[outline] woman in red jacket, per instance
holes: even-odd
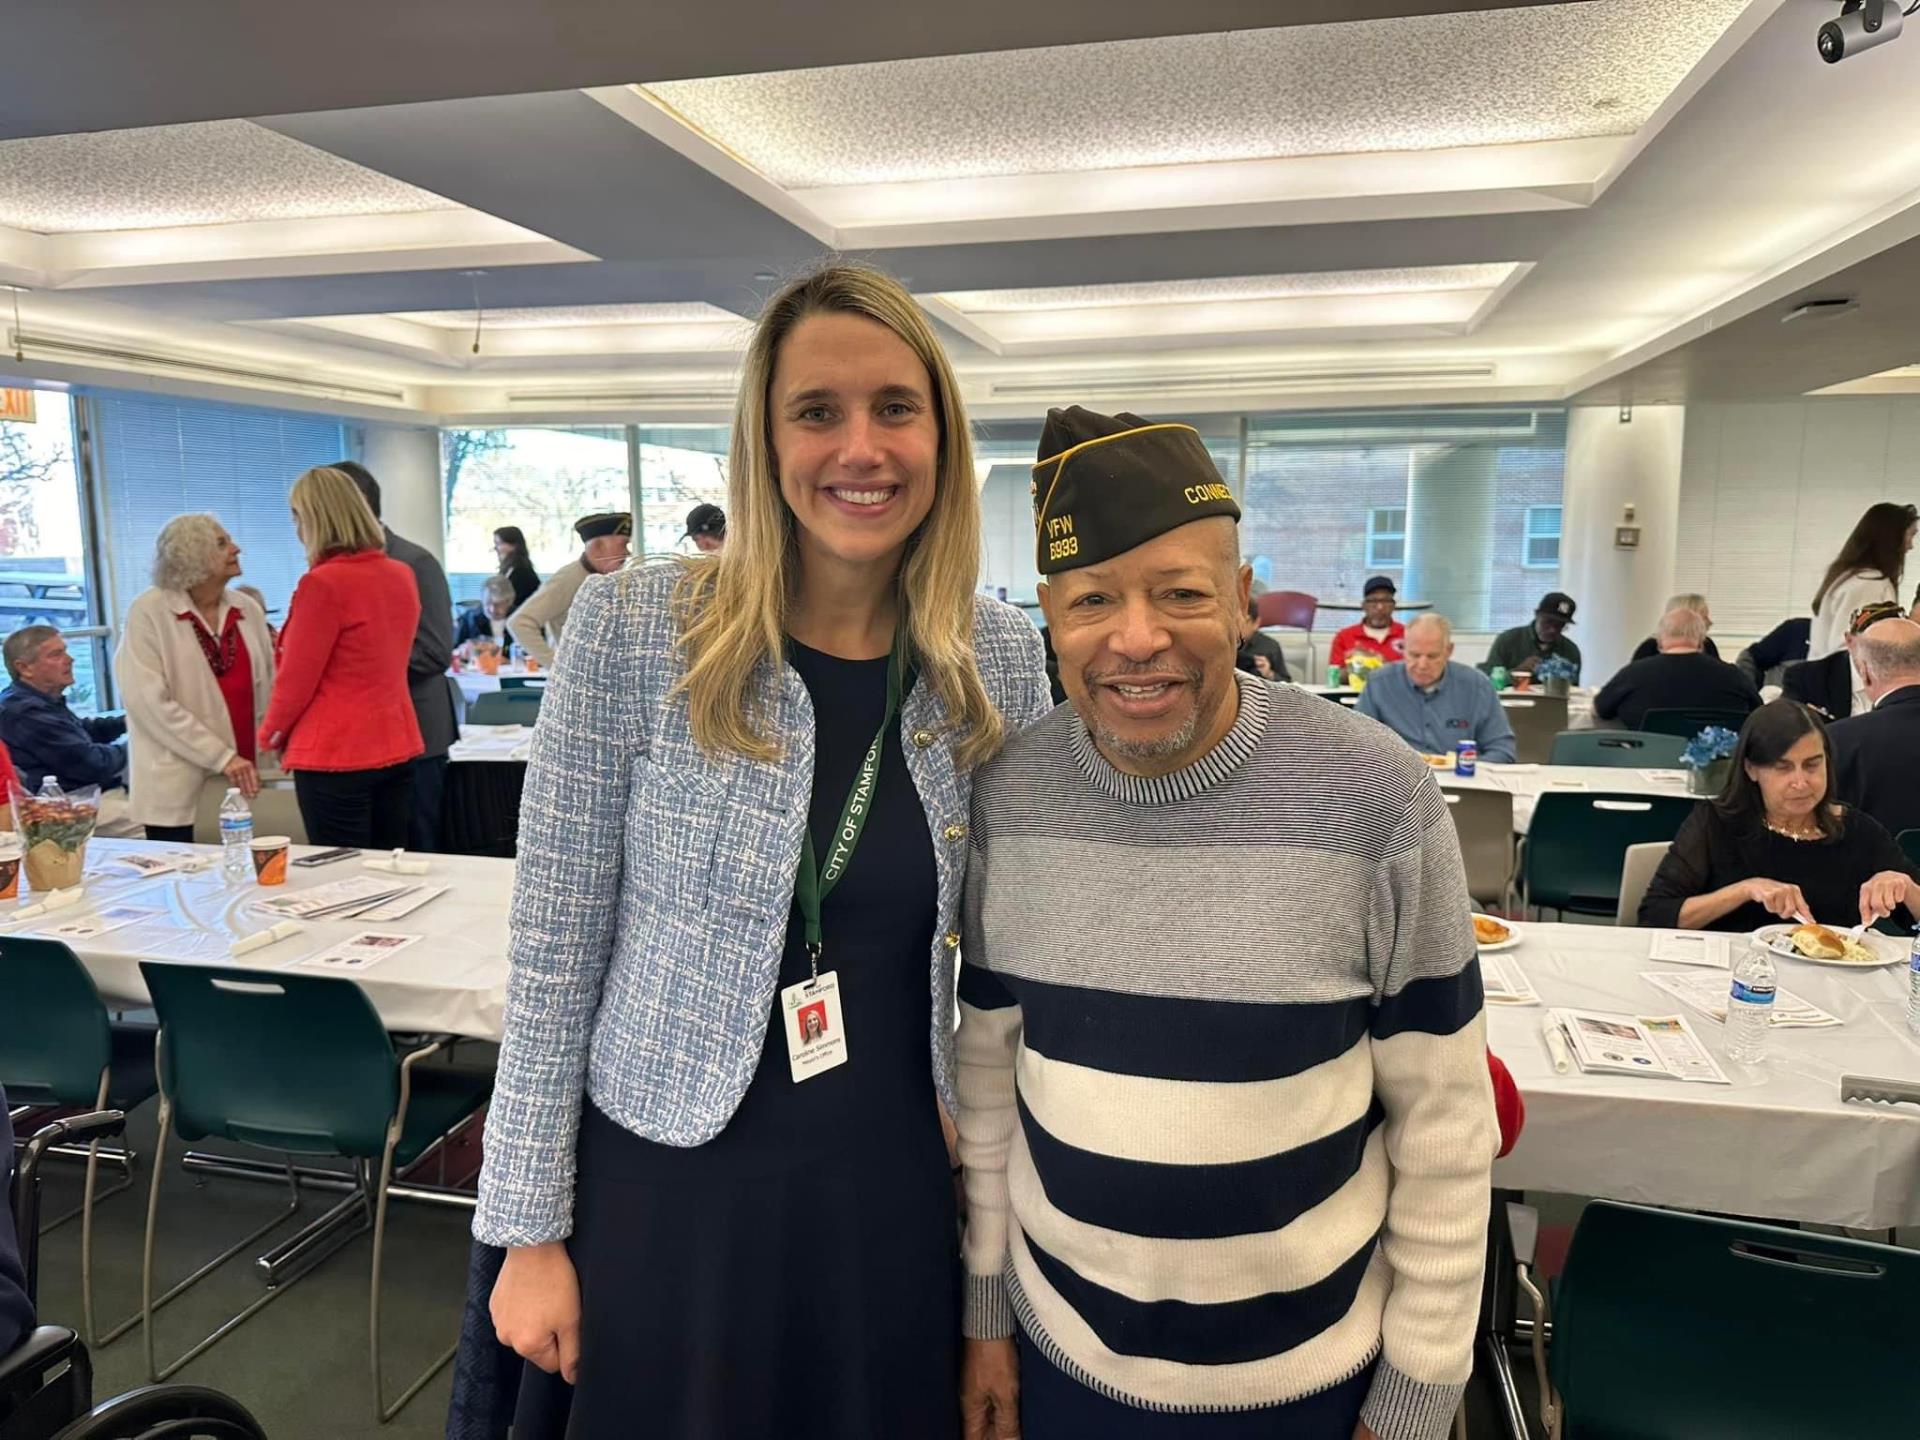
[[[339,470],[323,466],[301,474],[288,497],[297,532],[308,553],[310,568],[296,588],[280,638],[277,672],[258,748],[281,751],[282,765],[294,775],[297,798],[310,843],[386,850],[406,845],[413,759],[424,751],[408,688],[408,662],[421,607],[409,567],[385,556],[383,530],[350,478]]]

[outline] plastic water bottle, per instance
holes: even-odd
[[[1907,1009],[1907,1026],[1916,1037],[1920,1037],[1920,932],[1917,932],[1910,952],[1909,967],[1909,993]]]
[[[1726,1023],[1727,1051],[1730,1058],[1741,1063],[1757,1063],[1763,1059],[1776,991],[1776,969],[1766,950],[1756,945],[1751,946],[1735,968],[1732,979]]]
[[[253,822],[249,806],[237,788],[228,788],[219,810],[219,827],[223,849],[222,870],[228,883],[241,883],[251,878],[252,866],[250,848],[253,837]]]

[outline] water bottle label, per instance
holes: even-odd
[[[1767,1006],[1773,1004],[1775,997],[1775,987],[1770,984],[1762,985],[1752,984],[1735,979],[1732,983],[1731,998],[1736,1003]]]

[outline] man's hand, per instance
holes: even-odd
[[[1378,1436],[1363,1422],[1359,1422],[1355,1430],[1353,1440],[1379,1440]]]
[[[1257,676],[1271,680],[1275,677],[1269,656],[1262,654],[1257,654],[1252,657],[1255,672]]]
[[[251,799],[258,795],[260,787],[256,765],[237,755],[224,768],[224,773],[230,784],[239,790],[243,797]]]
[[[1527,655],[1515,662],[1509,669],[1510,674],[1517,675],[1531,675],[1541,657],[1534,655]]]
[[[961,1377],[961,1408],[964,1440],[1020,1440],[1018,1357],[1013,1339],[984,1340],[968,1338],[965,1343]]]

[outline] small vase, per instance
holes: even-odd
[[[1724,787],[1731,769],[1731,756],[1712,761],[1705,766],[1689,770],[1689,789],[1692,794],[1708,797],[1717,796]]]
[[[1570,693],[1571,683],[1566,677],[1550,677],[1543,682],[1544,692],[1546,696],[1566,698]]]

